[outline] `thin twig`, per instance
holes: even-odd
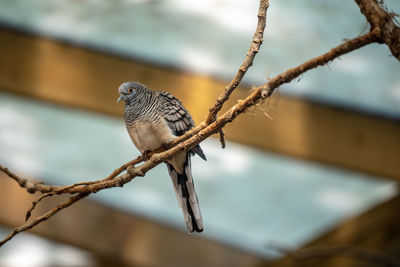
[[[257,26],[249,49],[246,57],[244,61],[236,74],[230,83],[225,87],[225,91],[217,98],[216,102],[213,107],[209,109],[209,113],[205,123],[209,124],[214,122],[216,118],[218,113],[222,109],[223,105],[229,98],[232,93],[237,87],[246,73],[250,66],[252,66],[254,58],[258,52],[263,41],[263,36],[266,24],[266,18],[267,10],[269,6],[269,0],[260,0],[259,9],[257,14],[258,18]],[[223,129],[220,129],[219,133],[220,137],[220,141],[222,148],[225,148],[225,142]]]
[[[25,223],[30,218],[31,214],[39,202],[43,200],[44,198],[49,197],[54,195],[54,193],[53,192],[49,192],[44,194],[43,194],[36,200],[32,202],[31,208],[27,211],[25,219]]]
[[[21,232],[26,231],[32,228],[38,224],[46,220],[47,220],[61,210],[66,208],[68,207],[79,200],[89,195],[91,193],[86,193],[82,194],[79,194],[71,197],[66,201],[62,203],[55,208],[50,211],[39,217],[38,217],[30,222],[23,225],[14,229],[6,238],[1,241],[0,242],[0,247],[10,240],[16,235]]]
[[[100,180],[94,181],[82,182],[64,186],[60,186],[48,185],[38,182],[34,183],[25,178],[22,178],[17,175],[4,166],[0,165],[0,170],[6,174],[20,185],[20,187],[27,189],[27,191],[31,193],[38,192],[49,194],[60,194],[64,193],[70,189],[79,186],[100,183],[104,181],[111,180],[118,176],[121,172],[125,171],[129,166],[137,164],[142,162],[142,157],[140,156],[135,159],[122,165],[122,166],[114,170],[111,174],[104,178]],[[156,153],[163,151],[162,149],[149,153],[150,156]],[[36,201],[41,201],[41,198]]]
[[[116,169],[110,174],[106,177],[100,180],[84,182],[82,182],[64,186],[47,185],[40,182],[33,182],[25,178],[20,177],[14,173],[4,166],[0,165],[0,170],[6,174],[18,183],[20,187],[24,188],[30,193],[40,192],[43,193],[55,193],[53,194],[71,193],[67,190],[78,186],[89,185],[104,182],[102,181],[112,180],[129,167],[137,164],[143,161],[143,157],[139,156],[131,161],[124,164],[120,167]],[[201,122],[197,127],[190,130],[188,132],[172,141],[168,146],[172,147],[181,142],[187,139],[192,136],[205,126],[205,122]],[[165,151],[164,147],[159,149],[148,154],[150,156]]]
[[[259,50],[261,45],[263,41],[263,37],[264,31],[266,24],[266,18],[267,10],[269,6],[269,0],[260,0],[259,8],[258,13],[258,21],[256,29],[249,49],[246,57],[244,61],[236,74],[230,83],[225,87],[225,91],[218,97],[214,106],[209,109],[209,113],[206,122],[208,124],[212,123],[216,118],[218,113],[221,109],[223,105],[229,98],[231,94],[237,87],[246,73],[250,66],[252,66],[254,58]]]
[[[291,68],[280,74],[274,77],[267,82],[262,85],[255,88],[256,92],[262,89],[264,96],[264,98],[271,95],[272,92],[282,84],[290,82],[309,70],[317,67],[322,66],[335,59],[343,55],[362,47],[372,43],[376,41],[374,33],[370,32],[368,33],[353,39],[348,40],[340,45],[321,55],[317,57],[311,59],[293,68]]]

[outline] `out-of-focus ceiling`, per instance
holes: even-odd
[[[96,0],[89,1],[17,0],[10,1],[0,0],[0,23],[6,25],[115,53],[153,63],[206,74],[225,79],[230,79],[243,59],[249,45],[255,25],[258,1],[220,0],[194,1],[178,0],[161,1],[151,0],[122,0],[118,1]],[[260,84],[270,77],[321,53],[338,44],[345,38],[352,38],[367,30],[368,25],[354,2],[345,0],[332,1],[328,0],[313,0],[307,1],[286,0],[282,1],[272,1],[269,9],[264,44],[245,80],[250,84]],[[304,75],[298,81],[284,87],[281,92],[303,96],[336,105],[378,113],[393,117],[400,117],[400,64],[391,56],[387,48],[374,44],[345,56],[326,67],[319,68]],[[386,0],[389,10],[400,11],[400,2],[395,0]]]

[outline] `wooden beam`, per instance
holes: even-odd
[[[129,213],[112,208],[90,200],[81,200],[73,206],[66,209],[45,222],[32,229],[34,233],[50,239],[82,248],[91,252],[104,263],[113,261],[116,267],[121,265],[119,263],[131,266],[251,266],[257,266],[265,261],[251,254],[204,238],[198,235],[181,232],[156,222],[144,219]],[[23,225],[26,212],[32,202],[36,197],[19,188],[13,180],[0,173],[0,224],[12,227]],[[52,208],[64,198],[60,196],[55,198],[51,198],[39,204],[33,216],[42,214]]]
[[[374,255],[378,254],[382,256],[393,258],[397,258],[397,263],[400,262],[400,202],[400,194],[394,198],[378,206],[363,214],[340,225],[333,230],[323,235],[305,246],[304,249],[313,249],[314,251],[318,248],[346,247],[362,249]],[[339,266],[343,267],[352,266],[378,266],[371,262],[361,261],[359,256],[350,257],[339,254],[343,256],[327,257],[317,257],[306,260],[295,259],[291,257],[287,257],[274,263],[265,265],[270,267],[279,266],[279,267],[300,266],[308,267],[309,266]],[[380,266],[389,266],[387,263]]]
[[[118,116],[122,115],[122,106],[115,103],[117,96],[117,88],[122,81],[133,80],[141,81],[152,88],[166,90],[179,97],[190,110],[197,122],[204,120],[210,107],[223,89],[226,82],[206,77],[141,63],[115,56],[61,43],[56,41],[0,29],[0,88],[7,91],[61,104],[93,110]],[[285,154],[371,173],[400,180],[400,122],[318,104],[303,100],[282,95],[274,97],[249,114],[243,116],[227,127],[227,139]],[[241,87],[233,96],[228,105],[233,103],[248,94],[249,88]],[[270,120],[263,112],[267,111],[274,120]]]

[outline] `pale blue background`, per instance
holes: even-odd
[[[72,0],[0,0],[0,24],[53,37],[70,42],[144,61],[230,80],[243,61],[256,25],[259,0],[159,0],[121,0],[117,1],[103,0],[78,1]],[[267,77],[271,77],[322,53],[339,44],[346,38],[353,38],[367,31],[368,25],[353,0],[272,0],[268,12],[264,44],[245,80],[250,85],[258,85],[266,81]],[[305,97],[339,106],[376,113],[395,118],[400,118],[400,64],[391,54],[387,47],[383,45],[374,44],[347,55],[324,67],[319,68],[301,76],[300,81],[283,86],[280,92]],[[389,10],[400,13],[400,0],[385,0]]]

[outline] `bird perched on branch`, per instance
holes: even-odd
[[[129,135],[132,141],[144,158],[148,158],[148,153],[165,146],[171,142],[177,137],[182,135],[187,131],[194,127],[194,122],[191,116],[178,99],[166,92],[152,90],[138,82],[125,82],[120,85],[118,102],[122,100],[125,101],[124,118]],[[185,221],[189,232],[203,232],[203,227],[202,218],[191,172],[191,163],[190,159],[193,154],[199,155],[202,159],[207,160],[199,144],[188,151],[181,152],[166,162],[170,176],[172,180],[178,202],[182,209]]]

